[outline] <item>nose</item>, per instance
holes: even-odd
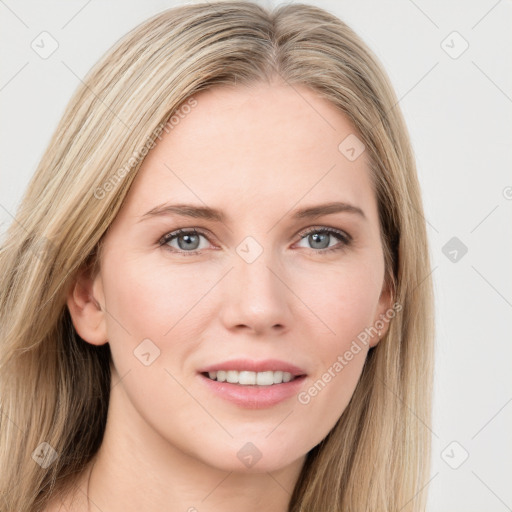
[[[225,284],[223,303],[221,310],[221,321],[228,330],[246,331],[252,333],[261,335],[282,333],[289,329],[292,321],[291,302],[293,294],[290,290],[290,285],[286,286],[286,282],[273,259],[265,256],[265,251],[256,261],[249,263],[241,259],[235,260],[234,267],[227,277]]]

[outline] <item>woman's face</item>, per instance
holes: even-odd
[[[383,293],[384,267],[377,206],[366,161],[350,123],[335,107],[305,87],[259,84],[249,87],[224,87],[195,94],[196,105],[180,117],[148,153],[119,213],[105,237],[100,270],[92,289],[105,314],[100,328],[111,347],[116,385],[128,425],[143,424],[172,447],[209,465],[231,471],[267,471],[284,467],[304,455],[327,435],[345,409],[357,384],[369,347],[378,343],[377,335],[363,337],[390,305],[388,294]],[[325,206],[344,202],[347,208]],[[221,380],[210,380],[208,369]]]

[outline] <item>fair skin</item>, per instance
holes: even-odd
[[[87,511],[86,489],[89,475],[89,510],[106,512],[147,511],[256,511],[285,512],[308,451],[328,434],[346,407],[358,382],[368,350],[379,342],[376,335],[307,405],[297,399],[298,393],[310,389],[365,328],[372,326],[393,302],[384,285],[384,261],[379,229],[378,211],[365,154],[351,162],[337,149],[341,141],[355,130],[344,115],[310,89],[280,83],[218,88],[196,94],[197,106],[148,153],[118,215],[106,235],[97,276],[80,273],[66,300],[76,329],[85,342],[97,345],[109,342],[112,353],[112,387],[106,431],[99,452],[80,479],[75,510]],[[234,358],[257,360],[277,359],[299,366],[305,373],[294,395],[275,404],[256,409],[233,403],[212,391],[198,369]],[[140,217],[162,203],[185,203],[222,210],[226,218],[221,222],[211,219],[182,217],[174,214]],[[292,218],[295,210],[337,201],[359,207],[365,215],[344,211],[309,218]],[[133,353],[145,338],[159,348],[161,354],[147,366]],[[250,468],[236,454],[250,441],[262,457]],[[182,236],[159,246],[158,240],[180,228],[198,230],[195,240]],[[353,238],[347,245],[333,235],[320,235],[325,227],[339,230]],[[263,250],[252,263],[243,258],[239,246],[253,254],[258,246]],[[257,245],[239,245],[250,235]]]

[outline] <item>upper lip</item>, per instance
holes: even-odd
[[[276,359],[268,359],[259,361],[246,359],[233,359],[213,364],[209,366],[199,369],[200,373],[210,372],[222,370],[249,371],[257,372],[272,371],[279,371],[288,372],[295,376],[305,375],[306,373],[303,369],[293,364]]]

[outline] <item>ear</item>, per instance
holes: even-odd
[[[67,295],[67,304],[72,320],[74,326],[77,332],[82,339],[94,345],[100,345],[108,343],[106,325],[105,304],[102,281],[100,271],[93,278],[90,268],[85,268],[79,272],[75,280],[72,284]]]
[[[385,282],[379,298],[376,315],[373,325],[376,330],[381,332],[378,334],[373,335],[369,344],[372,348],[377,345],[380,340],[385,336],[389,328],[389,323],[391,319],[396,313],[393,307],[393,294],[389,285]],[[392,317],[390,313],[390,312],[392,312]]]

